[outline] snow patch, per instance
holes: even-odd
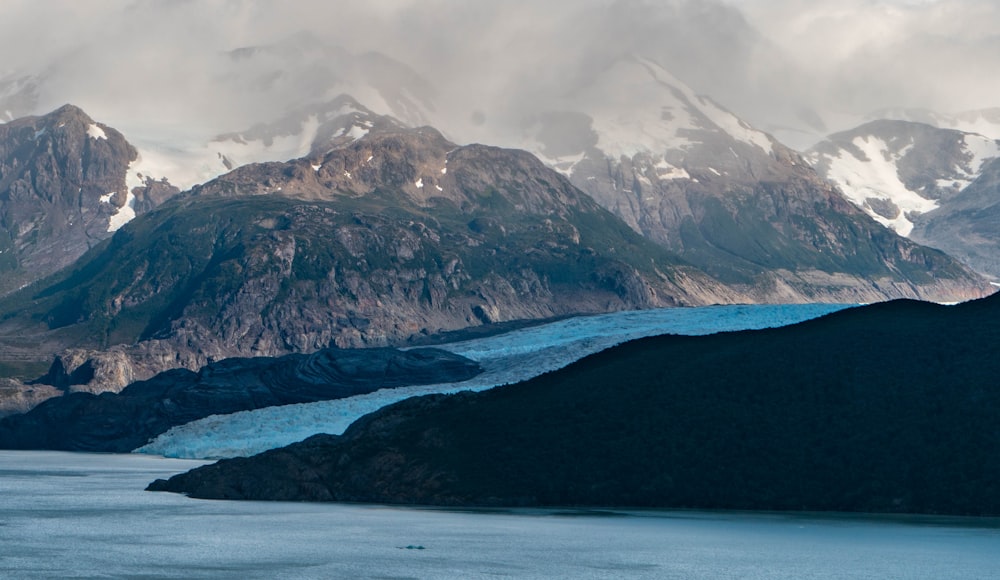
[[[357,125],[353,125],[347,133],[347,136],[350,137],[354,140],[360,139],[368,134],[369,129],[364,128]]]
[[[121,207],[111,216],[107,230],[109,232],[114,232],[136,217],[135,206],[136,198],[130,190],[126,197],[126,203]]]
[[[414,185],[418,188],[423,188],[424,186],[422,178],[421,178],[417,180]]]
[[[583,152],[573,155],[560,156],[554,157],[548,157],[540,151],[543,149],[540,143],[535,142],[525,143],[525,148],[534,151],[535,156],[545,164],[560,173],[569,177],[578,163],[583,160],[586,154]],[[442,172],[446,172],[446,167]]]
[[[439,185],[435,184],[435,188],[440,192],[443,192],[443,188]]]
[[[966,134],[964,137],[964,148],[970,156],[968,166],[962,168],[967,175],[972,176],[977,176],[982,170],[983,164],[988,160],[993,158],[1000,157],[1000,143],[992,139],[976,134]]]
[[[322,164],[311,164],[311,168],[315,171],[313,172],[317,172],[322,168]]]
[[[676,167],[666,161],[666,160],[661,159],[654,165],[657,177],[661,180],[690,179],[690,175],[685,169]]]
[[[96,139],[100,139],[107,140],[107,136],[104,130],[96,124],[92,123],[87,127],[87,133],[91,138]]]
[[[910,212],[925,213],[938,208],[937,201],[924,198],[917,192],[908,189],[899,177],[897,164],[912,148],[912,143],[895,152],[884,140],[873,136],[855,138],[851,143],[863,153],[861,159],[846,150],[842,150],[837,157],[823,156],[829,163],[828,178],[836,182],[849,200],[864,210],[878,222],[904,236],[908,236],[915,225],[906,216]],[[899,208],[899,214],[893,218],[884,217],[873,211],[866,203],[869,198],[889,201]]]

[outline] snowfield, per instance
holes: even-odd
[[[215,415],[174,428],[134,451],[178,458],[219,458],[251,455],[299,441],[318,433],[341,434],[355,420],[382,407],[413,396],[464,391],[479,391],[525,380],[565,366],[586,356],[633,339],[663,334],[702,335],[719,332],[784,326],[824,315],[845,308],[850,305],[809,304],[805,305],[752,305],[675,308],[625,312],[573,318],[489,337],[439,345],[443,349],[476,360],[485,368],[482,374],[464,382],[386,389],[368,394],[331,401],[275,407],[226,415]]]

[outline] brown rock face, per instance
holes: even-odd
[[[151,208],[177,192],[176,188],[161,184],[131,192],[127,192],[126,177],[129,164],[138,154],[117,130],[94,121],[78,108],[67,105],[47,115],[21,118],[0,126],[0,278],[0,295],[7,294],[44,277],[72,263],[90,248],[111,236],[110,225],[112,216],[121,211],[131,209],[139,213]]]

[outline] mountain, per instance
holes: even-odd
[[[864,213],[846,202],[839,191],[815,172],[803,158],[706,97],[699,96],[652,60],[636,56],[616,60],[580,86],[568,87],[566,99],[552,108],[562,112],[539,115],[528,124],[526,147],[566,175],[577,186],[624,220],[636,231],[661,244],[694,265],[761,302],[836,301],[871,301],[900,297],[946,300],[983,296],[984,285],[953,259],[887,232]]]
[[[47,115],[17,119],[0,125],[0,280],[0,295],[8,294],[71,264],[87,250],[103,241],[134,216],[156,206],[177,191],[166,184],[129,184],[127,178],[129,166],[136,156],[136,151],[119,132],[90,118],[78,108],[67,105]]]
[[[1000,434],[994,426],[1000,403],[996,381],[1000,366],[994,351],[999,337],[1000,295],[984,299],[950,307],[904,300],[845,310],[791,327],[693,337],[663,336],[627,343],[532,380],[483,392],[411,398],[359,419],[341,436],[319,435],[293,445],[248,458],[224,460],[150,485],[150,489],[181,492],[199,498],[313,501],[347,501],[464,506],[638,506],[677,508],[883,512],[1000,515]]]
[[[820,173],[837,183],[848,199],[881,223],[916,241],[945,251],[992,278],[1000,278],[1000,223],[996,218],[1000,209],[1000,196],[997,192],[997,174],[1000,170],[1000,142],[981,135],[906,121],[881,120],[867,123],[852,130],[835,134],[807,153],[807,158]]]
[[[67,375],[86,363],[95,381],[79,388],[119,390],[128,383],[176,366],[195,370],[213,360],[237,356],[274,356],[323,348],[386,346],[434,333],[496,322],[649,307],[746,301],[735,293],[639,235],[528,153],[478,145],[458,147],[430,128],[369,133],[351,144],[298,160],[247,165],[180,196],[119,229],[115,236],[49,281],[0,303],[0,340],[6,356],[47,356],[66,348],[79,349],[62,358]]]
[[[76,392],[47,401],[25,413],[0,420],[0,449],[54,449],[80,451],[128,453],[174,426],[217,414],[225,414],[267,407],[337,399],[397,387],[467,380],[482,371],[479,365],[466,358],[433,348],[425,348],[402,351],[394,349],[347,349],[327,348],[308,355],[295,354],[277,358],[263,357],[224,360],[209,364],[196,373],[185,369],[175,369],[132,384],[118,394]],[[76,377],[64,375],[53,377],[64,388],[70,386]]]

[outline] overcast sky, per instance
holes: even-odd
[[[532,0],[367,0],[363,2],[228,0],[215,1],[5,0],[0,7],[0,78],[39,73],[45,77],[38,94],[41,110],[71,101],[95,117],[127,131],[150,125],[196,125],[200,131],[238,130],[290,106],[319,99],[331,81],[356,73],[323,71],[326,66],[351,68],[321,45],[339,46],[355,54],[376,50],[404,63],[433,85],[438,114],[456,133],[464,123],[541,108],[615,58],[637,52],[662,64],[683,80],[764,129],[793,120],[801,112],[814,109],[829,125],[885,107],[924,107],[947,113],[1000,105],[1000,2],[989,0],[839,0],[833,3],[808,0],[579,0],[540,2]],[[236,62],[228,52],[245,46],[285,46],[268,57]]]

